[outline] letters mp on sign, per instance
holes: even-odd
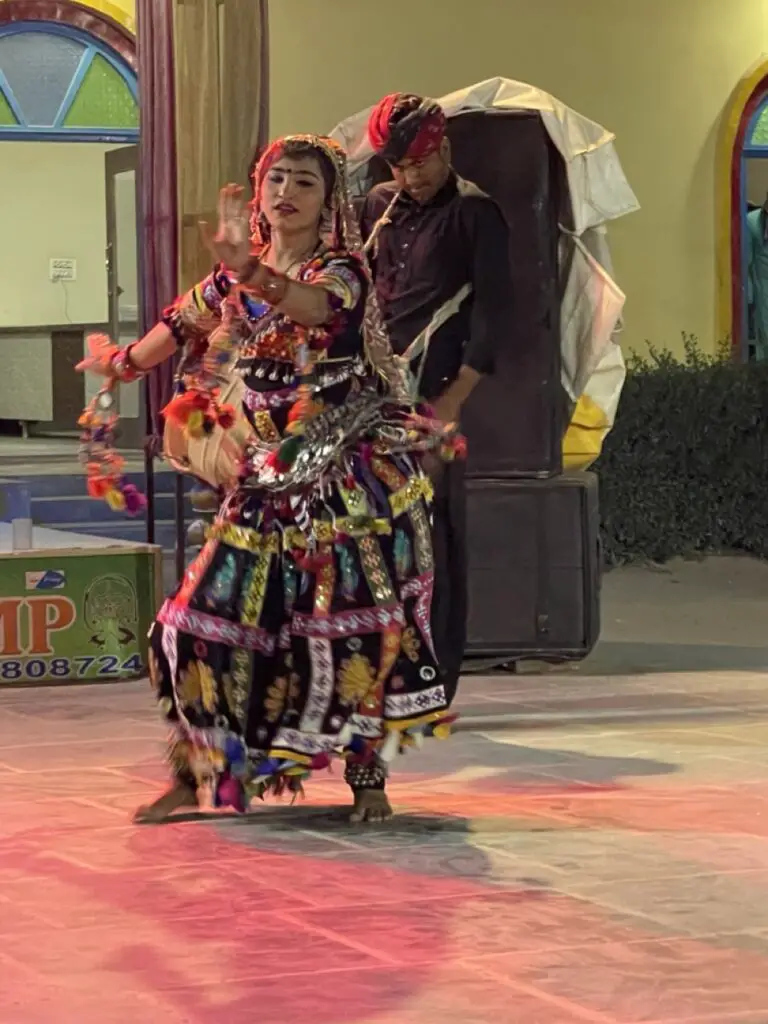
[[[0,685],[41,681],[67,681],[129,678],[143,674],[146,661],[146,634],[154,613],[156,559],[152,548],[142,551],[57,558],[55,571],[45,566],[31,564],[41,559],[4,558],[0,567]]]

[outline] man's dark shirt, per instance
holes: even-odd
[[[422,205],[403,193],[390,214],[391,222],[382,228],[373,253],[369,253],[380,307],[395,351],[401,355],[430,321],[435,312],[469,282],[472,292],[458,311],[432,338],[420,392],[429,400],[438,396],[454,381],[463,363],[484,375],[493,372],[496,353],[510,331],[510,275],[508,227],[497,204],[476,186],[453,175],[431,201]],[[376,186],[365,199],[361,220],[366,239],[398,191],[394,182]]]

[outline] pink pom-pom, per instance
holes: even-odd
[[[216,792],[216,802],[217,806],[223,807],[230,806],[241,814],[246,810],[243,787],[237,779],[230,775],[225,775],[220,779]]]
[[[125,511],[130,515],[137,515],[145,509],[147,504],[146,497],[132,484],[126,484],[123,489],[123,495],[125,503]]]

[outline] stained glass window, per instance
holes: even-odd
[[[753,121],[752,132],[749,141],[749,146],[754,147],[768,147],[768,102],[760,108],[757,114],[756,120]]]
[[[19,124],[8,102],[2,92],[0,92],[0,126],[11,126]]]
[[[29,126],[52,126],[86,49],[84,45],[69,38],[38,33],[21,33],[0,37],[0,66],[10,89]]]
[[[125,81],[116,69],[100,55],[96,55],[86,73],[81,86],[63,122],[65,126],[82,127],[116,126],[126,128],[138,128],[138,111],[137,104]]]
[[[21,137],[75,139],[101,138],[128,141],[137,138],[139,122],[135,75],[119,56],[85,33],[67,26],[50,23],[18,23],[0,28],[0,138]]]

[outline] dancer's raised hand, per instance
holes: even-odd
[[[115,376],[113,366],[113,359],[119,348],[107,334],[92,334],[87,337],[88,349],[88,355],[75,366],[77,372],[90,372],[100,376],[111,377]]]
[[[217,260],[236,273],[240,273],[249,262],[251,256],[250,247],[250,228],[246,205],[243,198],[243,188],[235,184],[229,184],[220,190],[218,205],[218,217],[219,221],[217,231],[213,234],[207,222],[200,222],[200,228],[206,245]]]

